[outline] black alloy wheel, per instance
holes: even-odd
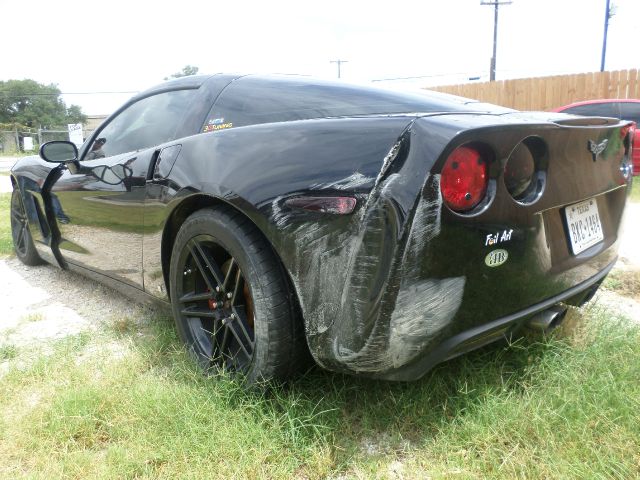
[[[194,342],[194,350],[213,364],[231,371],[246,371],[253,359],[255,339],[253,310],[251,296],[238,262],[209,235],[199,235],[189,240],[181,253],[182,277],[176,284],[177,301],[181,304],[180,314],[187,327]]]
[[[180,228],[173,247],[170,272],[170,294],[177,330],[198,364],[207,372],[226,371],[253,384],[272,379],[285,380],[303,363],[296,359],[307,351],[304,334],[295,315],[288,284],[282,265],[260,233],[247,219],[227,206],[200,210],[191,215]]]
[[[42,263],[33,243],[30,231],[25,207],[19,191],[14,188],[11,198],[11,212],[10,210],[12,238],[16,255],[20,261],[27,265],[34,266]]]

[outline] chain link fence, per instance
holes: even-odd
[[[16,129],[12,130],[0,130],[0,155],[4,154],[8,155],[20,153],[27,153],[32,152],[36,155],[40,145],[49,141],[56,140],[69,140],[69,135],[68,130],[60,129],[51,130],[37,129]],[[83,138],[86,138],[93,133],[93,130],[83,129]]]

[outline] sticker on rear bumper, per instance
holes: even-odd
[[[489,246],[496,245],[500,243],[507,242],[511,240],[513,232],[513,229],[506,230],[506,229],[501,232],[499,231],[494,234],[487,234],[485,240],[485,246]]]
[[[485,258],[485,264],[489,267],[497,267],[505,263],[508,259],[508,252],[503,249],[497,249],[488,253]]]

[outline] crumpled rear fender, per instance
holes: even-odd
[[[351,216],[321,217],[317,214],[301,214],[286,210],[283,197],[276,198],[271,204],[271,222],[280,230],[278,250],[296,253],[282,256],[296,288],[303,312],[310,351],[318,363],[331,370],[377,375],[407,364],[423,351],[435,333],[453,317],[460,305],[465,282],[464,278],[422,280],[424,276],[418,274],[418,257],[425,244],[440,233],[441,198],[439,191],[439,175],[431,173],[431,168],[456,132],[445,132],[437,142],[427,133],[434,128],[429,122],[419,119],[409,125],[379,164],[379,169],[370,192],[358,195],[358,207]],[[336,184],[323,186],[320,190],[328,194],[336,191]],[[349,177],[343,183],[356,182],[358,177]]]

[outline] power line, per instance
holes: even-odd
[[[460,72],[439,74],[423,75],[418,76],[398,77],[387,78],[377,79],[371,79],[372,82],[392,81],[401,80],[409,80],[427,78],[432,78],[452,76],[459,75],[467,76],[472,74],[474,75],[478,73],[474,71],[475,72]]]
[[[54,93],[32,92],[27,92],[22,94],[16,95],[8,95],[4,94],[9,90],[0,90],[0,94],[3,94],[3,96],[11,98],[16,98],[28,96],[47,96],[70,95],[87,95],[110,94],[135,94],[140,92],[138,91],[108,91],[86,92],[66,92]]]
[[[498,9],[500,5],[507,5],[512,3],[512,0],[495,0],[491,1],[485,0],[481,0],[481,5],[487,5],[494,6],[494,21],[493,44],[493,54],[491,59],[490,70],[490,81],[495,81],[496,63],[497,40],[498,22]]]
[[[604,73],[605,67],[605,61],[607,45],[607,41],[609,21],[612,16],[613,16],[612,11],[610,5],[610,0],[606,0],[606,7],[604,29],[603,41],[601,59],[601,64],[600,71]]]
[[[349,63],[347,62],[349,61],[337,59],[339,60],[331,60],[330,63],[335,63],[337,64],[337,68],[338,78],[341,78],[341,64],[344,63]]]

